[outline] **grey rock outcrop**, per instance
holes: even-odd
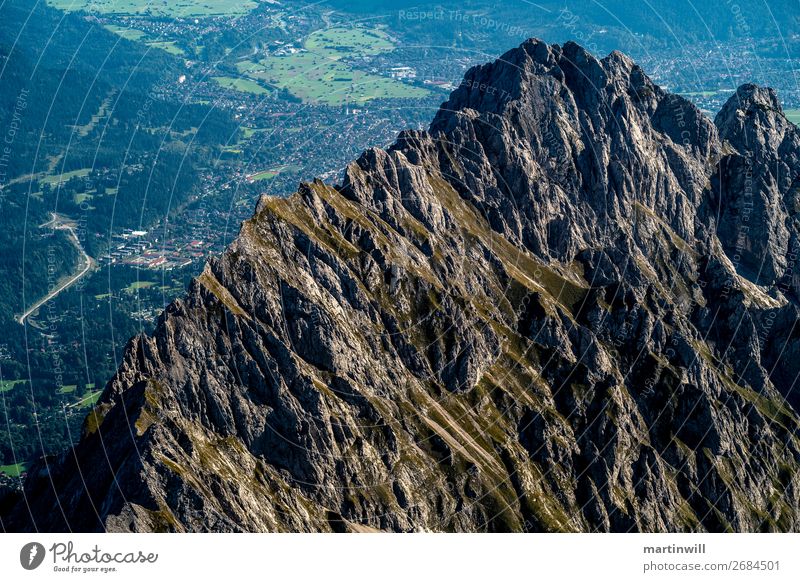
[[[773,92],[744,85],[712,122],[686,100],[659,89],[632,60],[616,52],[600,61],[572,42],[561,47],[531,40],[492,63],[471,69],[425,132],[405,131],[389,149],[370,149],[348,167],[340,187],[313,181],[287,199],[264,197],[234,243],[162,314],[153,337],[134,337],[74,450],[32,468],[22,499],[2,519],[11,530],[216,531],[800,531],[800,449],[796,384],[800,363],[798,337],[797,209],[800,133],[783,115]]]

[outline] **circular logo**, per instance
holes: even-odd
[[[20,553],[20,562],[23,568],[27,570],[33,570],[39,567],[44,560],[46,552],[44,546],[41,544],[36,542],[32,542],[24,545]]]

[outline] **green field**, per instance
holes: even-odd
[[[243,133],[243,139],[248,140],[255,135],[262,132],[267,131],[267,129],[246,127],[242,127]]]
[[[236,67],[240,73],[245,73],[262,68],[258,63],[248,60],[243,60],[245,61],[240,61],[236,63]]]
[[[327,54],[331,56],[374,55],[393,50],[395,46],[387,34],[378,29],[335,27],[316,31],[307,37],[304,43],[306,49],[317,54]]]
[[[377,98],[420,98],[427,95],[428,91],[391,78],[374,75],[355,69],[345,62],[345,58],[377,54],[390,51],[395,47],[391,38],[380,29],[336,27],[313,32],[304,42],[304,51],[282,56],[274,56],[259,62],[245,61],[237,63],[238,70],[251,78],[260,79],[287,91],[306,102],[316,102],[330,105],[361,104]]]
[[[105,25],[105,28],[114,33],[126,39],[134,41],[138,41],[148,35],[145,32],[137,29],[128,28],[108,24],[110,25]]]
[[[381,98],[420,98],[426,96],[428,91],[392,79],[377,76],[350,68],[346,64],[310,53],[303,53],[294,55],[269,59],[263,62],[264,69],[250,73],[251,77],[262,79],[290,92],[304,101],[323,103],[330,105],[342,105],[347,103],[362,104],[371,100]]]
[[[176,45],[176,41],[153,41],[151,42],[147,42],[146,44],[151,47],[160,49],[177,56],[182,56],[185,54],[183,50]]]
[[[59,174],[47,176],[41,179],[41,183],[51,185],[49,186],[54,187],[61,183],[65,183],[74,177],[81,178],[91,174],[91,168],[84,168]]]
[[[784,113],[787,119],[796,125],[800,125],[800,109],[788,109],[784,111]]]
[[[269,171],[264,171],[254,174],[249,177],[253,182],[261,181],[274,178],[279,172],[267,170]]]
[[[0,392],[7,392],[13,389],[17,384],[22,384],[28,380],[22,379],[17,380],[4,380],[0,381]]]
[[[182,56],[186,54],[181,48],[177,46],[176,41],[156,40],[150,40],[147,33],[141,30],[113,25],[105,25],[106,29],[126,39],[133,41],[140,41],[145,42],[149,47],[160,49],[177,56]]]
[[[77,385],[65,385],[58,389],[57,392],[59,394],[70,394],[75,392],[77,388]]]
[[[156,283],[151,281],[136,281],[129,284],[125,291],[130,292],[134,292],[141,289],[146,289],[152,287],[156,285]]]
[[[269,91],[253,80],[245,78],[221,77],[212,77],[213,80],[225,88],[232,89],[242,92],[260,95],[268,92]]]
[[[48,4],[56,8],[67,11],[90,10],[94,13],[105,14],[125,14],[134,15],[141,14],[162,17],[196,17],[245,14],[257,6],[257,2],[250,0],[179,0],[171,2],[167,0],[48,0]]]
[[[18,463],[13,465],[0,465],[0,472],[14,478],[18,477],[27,470],[26,463]]]
[[[81,399],[70,406],[81,409],[85,409],[90,408],[94,406],[101,395],[103,390],[96,390],[91,392],[86,395]]]
[[[284,164],[286,165],[277,166],[262,170],[249,175],[248,178],[255,181],[273,178],[283,173],[298,172],[302,167],[292,164]]]

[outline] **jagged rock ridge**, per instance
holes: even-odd
[[[308,183],[287,199],[264,197],[236,240],[161,317],[154,336],[132,339],[122,365],[87,421],[78,447],[33,469],[21,500],[2,519],[8,529],[148,531],[704,531],[800,531],[800,442],[798,438],[798,275],[797,271],[799,130],[785,119],[772,90],[743,85],[712,123],[687,100],[659,89],[630,59],[616,52],[599,61],[573,42],[560,47],[531,40],[491,64],[473,68],[437,114],[428,132],[404,132],[389,150],[371,149],[347,168],[342,186]]]

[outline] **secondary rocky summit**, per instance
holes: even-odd
[[[800,448],[796,381],[800,372],[799,292],[800,133],[785,117],[771,89],[741,86],[712,123],[689,101],[660,89],[628,57],[615,52],[600,61],[576,44],[550,45],[531,39],[491,64],[472,68],[425,132],[404,132],[390,149],[370,149],[347,168],[342,185],[309,182],[288,198],[264,197],[234,243],[161,315],[154,336],[132,339],[122,365],[87,420],[80,444],[59,458],[44,459],[32,470],[22,496],[7,498],[3,527],[13,530],[214,531],[800,531]]]

